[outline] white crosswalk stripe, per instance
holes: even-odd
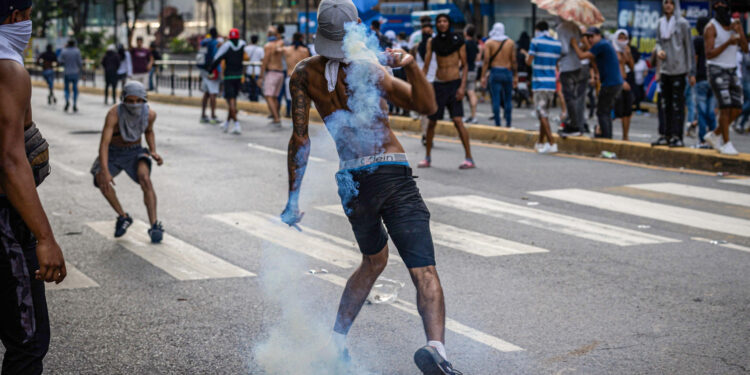
[[[691,237],[691,239],[695,241],[713,244],[730,249],[742,251],[750,253],[750,247],[748,247],[723,241],[712,240],[700,237]]]
[[[70,262],[66,262],[65,267],[66,265],[67,276],[60,284],[50,283],[45,283],[45,290],[48,291],[72,289],[78,289],[98,287],[100,285],[87,276],[78,269]]]
[[[658,203],[593,191],[578,189],[562,189],[556,190],[529,192],[531,194],[615,212],[637,216],[696,228],[745,237],[750,237],[750,220],[742,219]]]
[[[433,239],[436,244],[483,257],[537,253],[546,253],[548,250],[534,246],[507,240],[502,238],[492,236],[477,232],[464,229],[449,225],[431,221],[431,230]],[[317,206],[316,209],[339,216],[346,217],[340,205]]]
[[[234,265],[170,235],[165,233],[161,244],[151,244],[147,233],[148,225],[136,219],[125,236],[115,239],[113,237],[113,221],[90,222],[86,224],[103,236],[113,239],[120,245],[179,280],[193,280],[255,276],[255,274]]]
[[[678,240],[592,221],[509,203],[474,195],[467,195],[463,196],[452,196],[428,199],[429,202],[481,215],[515,221],[519,223],[582,238],[621,246],[642,245],[675,242],[679,242]]]
[[[710,188],[674,183],[651,183],[649,184],[641,184],[625,185],[628,187],[644,190],[675,195],[695,199],[700,199],[741,206],[750,207],[750,194],[739,193],[731,191]]]
[[[273,148],[265,146],[252,143],[248,143],[248,147],[263,151],[286,156],[288,151]],[[326,160],[318,157],[310,156],[309,159],[310,161],[321,162],[325,162]]]
[[[745,178],[747,179],[725,179],[719,180],[719,182],[724,183],[746,186],[750,186],[750,178]]]
[[[358,266],[361,262],[362,258],[353,242],[306,227],[302,227],[302,232],[290,228],[276,217],[268,214],[257,212],[237,212],[231,213],[209,215],[208,217],[244,231],[254,236],[296,252],[309,256],[332,265],[347,269]],[[397,256],[391,254],[391,258],[401,261]]]
[[[446,329],[475,341],[493,348],[502,352],[512,352],[525,351],[522,348],[498,338],[465,325],[450,318],[446,317],[445,322]],[[388,305],[415,316],[420,317],[416,305],[398,298],[395,302]],[[325,280],[340,287],[345,287],[347,280],[339,276],[332,274],[316,274],[315,277]]]

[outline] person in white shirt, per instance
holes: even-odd
[[[257,45],[259,39],[258,35],[252,35],[250,39],[250,44],[245,47],[245,53],[248,57],[250,65],[249,64],[246,70],[246,89],[250,101],[256,102],[259,100],[260,88],[257,83],[257,80],[260,74],[260,65],[265,55],[264,49]]]

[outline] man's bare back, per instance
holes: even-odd
[[[283,40],[275,40],[277,41],[268,42],[264,47],[265,56],[267,56],[267,61],[265,65],[265,70],[277,70],[282,71],[283,69],[282,57],[283,57],[281,50],[283,46]]]
[[[515,44],[511,39],[506,39],[504,44],[502,45],[502,49],[498,54],[497,52],[503,42],[493,40],[489,40],[485,45],[485,62],[489,62],[489,67],[497,67],[510,69],[515,66],[516,59],[515,58]],[[488,60],[497,53],[497,54],[492,61]]]
[[[328,59],[321,56],[315,56],[303,60],[298,63],[290,81],[294,111],[292,115],[295,125],[298,121],[307,123],[309,116],[309,104],[305,95],[313,102],[320,115],[324,120],[338,110],[349,110],[347,103],[349,99],[346,83],[346,65],[340,64],[337,82],[333,92],[328,92],[325,74],[325,66]],[[345,160],[385,153],[404,153],[404,149],[390,128],[387,115],[387,105],[385,99],[381,99],[381,108],[384,115],[378,119],[373,120],[381,123],[384,129],[382,133],[383,138],[370,144],[383,145],[381,150],[362,148],[360,143],[352,144],[353,138],[342,136],[335,140],[340,157]],[[384,74],[384,78],[380,83],[384,85],[391,84],[392,78],[380,67]]]
[[[308,49],[304,47],[291,46],[287,46],[282,48],[284,58],[286,62],[287,66],[287,72],[288,76],[291,76],[297,64],[304,59],[310,57],[310,54]]]

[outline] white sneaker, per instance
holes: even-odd
[[[231,134],[235,134],[237,135],[241,134],[241,128],[239,122],[235,122],[234,125],[234,126],[231,131]]]
[[[740,154],[738,152],[730,141],[725,144],[719,148],[719,152],[722,154],[729,155],[736,155]]]
[[[220,128],[224,133],[228,132],[229,128],[229,121],[227,121],[222,125],[221,124]]]
[[[537,152],[541,154],[545,154],[550,152],[550,149],[551,147],[549,143],[544,143],[538,150],[537,148]]]
[[[723,144],[723,139],[713,131],[709,131],[704,137],[705,142],[707,142],[713,148],[718,150],[722,148]]]
[[[549,148],[548,153],[557,153],[558,151],[558,145],[556,144],[552,144]]]
[[[544,144],[539,143],[535,143],[534,148],[534,150],[538,152],[543,148]]]

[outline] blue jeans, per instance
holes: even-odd
[[[687,122],[692,124],[696,119],[697,114],[696,109],[695,88],[689,85],[686,85],[685,95],[687,110]]]
[[[52,93],[55,75],[55,74],[54,70],[50,69],[42,71],[42,74],[50,90]]]
[[[64,80],[64,94],[66,102],[69,102],[70,94],[70,85],[72,85],[74,107],[77,103],[78,93],[78,82],[79,78],[78,74],[71,74],[69,75],[65,75]]]
[[[151,67],[153,68],[149,71],[148,80],[148,91],[153,91],[154,89],[154,76],[156,71],[156,67]]]
[[[492,99],[492,108],[494,116],[494,121],[496,126],[501,126],[500,121],[500,107],[502,102],[504,110],[504,117],[506,121],[506,126],[511,127],[512,104],[513,84],[513,79],[512,72],[506,68],[492,68],[489,77],[489,86]]]
[[[717,125],[714,109],[716,106],[716,100],[710,87],[709,82],[704,80],[704,81],[697,82],[694,88],[695,94],[695,98],[699,131],[699,138],[701,142],[704,142],[704,137],[708,131],[714,131]]]
[[[750,117],[750,80],[746,79],[742,81],[743,83],[744,103],[743,108],[741,115],[740,127],[744,129],[747,122]]]

